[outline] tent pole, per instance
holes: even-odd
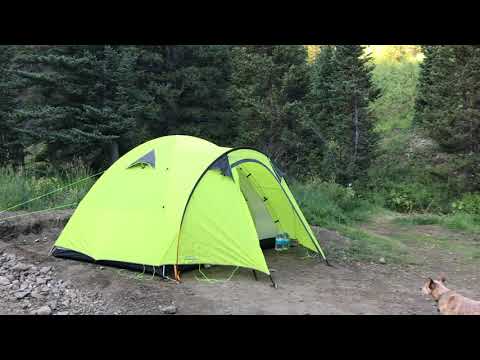
[[[252,270],[253,272],[254,277],[257,282],[258,280],[257,275],[255,270]]]

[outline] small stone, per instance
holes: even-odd
[[[36,284],[39,285],[43,285],[47,283],[47,280],[45,278],[39,277],[36,280]]]
[[[31,312],[32,315],[50,315],[52,312],[49,306],[43,306]]]
[[[38,300],[44,299],[44,295],[43,295],[37,291],[36,290],[34,291],[29,295],[32,297],[36,299],[40,299]]]
[[[49,301],[47,305],[53,310],[55,310],[57,307],[57,301],[55,300],[51,300],[53,301]]]
[[[20,291],[15,293],[14,295],[17,300],[23,299],[24,298],[30,294],[30,290],[26,290],[24,291]]]
[[[165,314],[175,314],[177,311],[177,307],[173,304],[171,305],[164,306],[160,305],[159,307],[160,311]]]
[[[1,276],[0,277],[0,286],[5,286],[10,284],[11,282],[7,277]]]
[[[40,270],[40,273],[45,274],[47,274],[50,270],[51,272],[52,267],[50,266],[44,266],[46,267],[42,267]]]
[[[382,264],[386,264],[386,261],[384,257],[382,257],[379,259],[379,263]]]
[[[25,271],[30,269],[30,265],[25,264],[21,263],[17,263],[16,265],[12,267],[12,270],[15,271],[20,272]]]

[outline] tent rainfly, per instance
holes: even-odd
[[[264,153],[251,148],[225,148],[195,137],[177,135],[163,137],[149,141],[135,148],[120,158],[100,177],[80,203],[52,249],[53,256],[153,272],[162,275],[174,273],[179,280],[179,270],[201,264],[230,265],[248,268],[270,275],[262,250],[261,241],[286,232],[302,246],[321,255],[326,260],[325,255],[293,196],[282,174]]]

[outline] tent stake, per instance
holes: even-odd
[[[278,287],[273,278],[271,274],[270,275],[270,279],[272,283],[272,285],[276,290]]]
[[[257,282],[258,280],[257,275],[255,270],[252,270],[253,272],[254,277]]]
[[[326,264],[328,267],[332,267],[333,269],[334,266],[330,264],[327,258],[325,257],[324,259],[326,263]]]

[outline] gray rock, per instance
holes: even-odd
[[[173,304],[165,306],[160,305],[159,308],[160,311],[165,314],[173,314],[177,313],[177,307]]]
[[[10,284],[11,282],[7,277],[1,276],[0,277],[0,286],[5,286]]]
[[[45,305],[37,309],[32,311],[31,314],[34,315],[51,315],[52,311],[51,311],[50,307]]]
[[[57,301],[55,300],[48,302],[48,306],[53,310],[55,310],[57,307]]]
[[[31,291],[33,292],[29,295],[32,297],[36,299],[41,300],[45,298],[45,296],[41,294],[41,293],[36,290],[35,291]]]
[[[7,261],[11,261],[16,259],[16,256],[13,254],[6,254],[5,258],[6,258]]]
[[[69,315],[69,312],[67,311],[61,311],[59,312],[58,312],[54,315],[66,316],[64,315]]]
[[[29,270],[31,266],[27,264],[21,263],[20,262],[18,263],[12,267],[13,272],[14,271],[21,272]]]
[[[45,274],[46,274],[51,271],[52,267],[50,266],[44,266],[46,267],[42,267],[40,270],[40,273]]]
[[[20,291],[24,291],[28,289],[29,285],[27,282],[23,282],[20,286],[20,290],[19,288]]]
[[[29,295],[31,293],[30,290],[26,290],[24,291],[19,291],[14,294],[15,298],[18,300],[22,299]]]
[[[386,261],[384,257],[382,257],[379,259],[379,263],[382,264],[386,264]]]
[[[36,284],[41,285],[42,285],[47,283],[47,280],[46,279],[41,277],[37,277],[36,282]]]
[[[29,308],[31,305],[31,304],[27,302],[23,304],[22,303],[22,308],[25,309]]]

